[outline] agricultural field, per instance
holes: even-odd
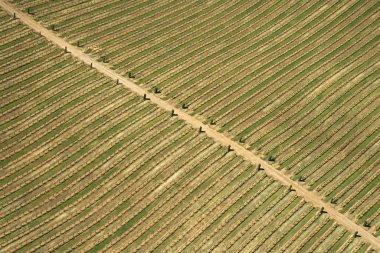
[[[299,1],[278,0],[274,1],[256,0],[211,1],[207,0],[125,1],[108,0],[104,1],[77,0],[73,1],[48,1],[12,0],[15,4],[74,45],[84,47],[86,52],[107,63],[120,74],[136,76],[140,85],[153,91],[157,89],[163,91],[160,95],[203,121],[214,125],[220,131],[263,158],[276,163],[283,170],[312,191],[316,191],[341,211],[368,229],[375,235],[380,236],[380,172],[379,168],[380,152],[380,129],[379,32],[380,2],[375,0],[325,1],[321,0]]]
[[[371,247],[360,238],[339,225],[320,209],[315,208],[292,190],[270,177],[256,164],[252,164],[166,111],[79,61],[3,11],[0,11],[0,50],[1,54],[0,93],[1,122],[0,127],[1,148],[0,167],[0,252],[90,251],[95,252],[219,252],[223,251],[236,252],[371,252]]]

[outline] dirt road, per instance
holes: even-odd
[[[190,124],[195,128],[202,127],[206,134],[218,142],[226,146],[230,146],[237,154],[256,164],[261,164],[267,174],[271,176],[286,185],[290,185],[296,190],[297,194],[315,206],[319,208],[323,207],[327,214],[339,224],[343,226],[350,231],[354,232],[358,232],[362,239],[380,251],[380,239],[375,237],[361,226],[357,224],[345,215],[336,210],[331,204],[326,202],[317,194],[308,190],[303,186],[297,182],[292,180],[289,176],[279,171],[267,162],[258,157],[248,150],[224,135],[204,124],[199,120],[183,111],[176,108],[168,102],[148,92],[132,82],[128,79],[118,74],[102,63],[98,62],[89,55],[84,53],[81,49],[71,45],[63,39],[37,22],[30,16],[22,12],[11,4],[4,0],[0,0],[0,6],[12,15],[15,13],[17,18],[37,32],[40,33],[49,40],[63,49],[66,48],[75,57],[88,65],[92,64],[98,71],[115,80],[119,80],[122,85],[142,96],[146,94],[151,101],[166,111],[171,111],[174,109],[179,118]]]

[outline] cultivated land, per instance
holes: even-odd
[[[48,42],[42,37],[2,12],[0,16],[2,41],[1,106],[2,115],[1,134],[2,151],[1,166],[1,252],[47,250],[138,251],[217,251],[221,250],[296,251],[333,250],[363,252],[369,249],[366,244],[308,203],[248,162],[166,112],[81,63]]]
[[[188,112],[209,125],[211,120],[221,132],[237,141],[263,158],[274,160],[287,173],[311,190],[316,191],[357,222],[368,227],[373,234],[380,235],[380,172],[379,168],[380,108],[379,57],[378,53],[380,5],[379,1],[354,0],[350,1],[192,1],[111,1],[38,1],[12,0],[22,9],[30,12],[47,27],[53,29],[74,45],[80,45],[100,60],[108,62],[118,73],[127,76],[131,73],[137,78],[140,85],[153,91],[156,87],[162,91],[161,96],[179,107],[184,106]]]
[[[166,110],[171,109],[170,105],[152,95],[152,101],[143,101],[143,97],[134,95],[106,77],[73,59],[2,12],[1,38],[6,38],[0,50],[6,57],[3,61],[1,77],[2,89],[2,148],[2,206],[6,208],[2,215],[2,245],[6,251],[18,249],[60,250],[79,249],[89,250],[164,251],[271,251],[370,251],[369,247],[333,221],[335,221],[354,231],[358,228],[366,241],[375,245],[378,241],[353,222],[336,212],[333,206],[325,203],[315,194],[304,190],[302,185],[275,171],[271,165],[204,125],[201,126],[213,140],[157,107],[152,102]],[[372,210],[373,220],[366,219],[372,233],[378,232],[378,197],[376,165],[378,157],[376,139],[366,136],[373,145],[372,165],[366,168],[374,183],[366,185],[372,192],[372,196],[366,190],[357,191],[357,199],[350,199],[357,207]],[[376,77],[364,85],[360,82],[353,86],[373,87],[374,100],[367,103],[377,105]],[[196,127],[203,123],[179,110],[179,117]],[[248,161],[243,161],[241,157],[264,164],[266,173],[275,177],[270,178]],[[95,63],[95,68],[112,78],[118,77],[101,64]],[[358,183],[368,174],[356,169],[352,175]],[[231,144],[241,156],[237,156],[217,143]],[[326,206],[327,215],[305,203],[304,199],[317,206]],[[378,110],[368,116],[376,130]],[[279,185],[278,181],[293,186],[303,198],[299,197],[287,187]],[[131,84],[123,83],[142,96],[144,91]],[[92,59],[78,53],[72,54],[87,63]],[[364,101],[368,99],[362,89],[358,91]],[[371,74],[376,75],[376,56]],[[357,147],[366,156],[368,150]],[[368,207],[368,198],[374,204]],[[366,71],[358,74],[367,77]],[[317,89],[324,89],[319,83]],[[28,10],[35,14],[35,9]]]

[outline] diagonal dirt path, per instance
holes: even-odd
[[[102,63],[98,62],[89,55],[85,53],[79,48],[73,46],[49,30],[45,28],[31,17],[19,10],[14,6],[5,0],[0,0],[0,6],[13,16],[14,13],[19,20],[49,40],[63,49],[65,48],[76,58],[89,65],[90,64],[100,72],[116,81],[117,80],[125,87],[142,96],[146,93],[151,102],[157,105],[166,111],[170,111],[174,110],[178,117],[186,122],[196,128],[202,127],[202,130],[210,137],[216,141],[226,146],[230,146],[237,154],[254,163],[261,164],[267,174],[271,176],[285,185],[290,186],[297,192],[297,194],[318,208],[323,208],[331,218],[351,232],[357,232],[362,238],[366,242],[378,250],[380,250],[380,238],[377,238],[365,229],[337,210],[331,204],[326,202],[316,193],[308,190],[303,186],[297,182],[292,180],[289,176],[278,170],[272,165],[254,154],[231,139],[211,128],[194,117],[181,110],[176,108],[168,102],[150,93],[132,82],[128,79],[118,74]]]

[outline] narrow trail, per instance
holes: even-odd
[[[98,62],[89,55],[85,53],[79,48],[73,46],[57,35],[44,27],[30,16],[24,13],[5,0],[0,0],[0,6],[5,10],[12,15],[16,13],[16,18],[49,40],[63,49],[67,49],[74,57],[89,65],[92,63],[92,66],[100,72],[116,81],[118,79],[120,84],[142,96],[146,94],[149,99],[155,104],[167,111],[175,110],[178,117],[199,130],[200,126],[205,133],[216,141],[226,146],[230,146],[237,154],[256,164],[261,164],[267,175],[271,176],[285,185],[290,186],[297,192],[298,196],[302,197],[308,202],[312,203],[315,207],[319,208],[323,207],[327,214],[339,224],[343,226],[348,230],[353,232],[357,232],[365,242],[369,243],[372,247],[380,251],[380,238],[376,237],[345,215],[336,210],[334,206],[326,202],[316,193],[308,190],[298,182],[292,180],[289,176],[278,170],[272,165],[265,161],[223,134],[211,128],[199,120],[183,111],[176,108],[168,102],[145,90],[128,79],[118,74],[103,63]]]

